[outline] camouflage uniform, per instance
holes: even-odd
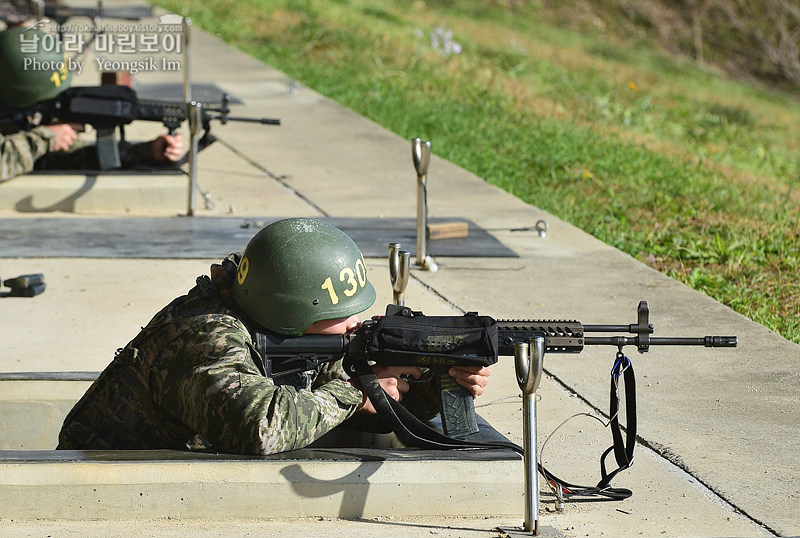
[[[235,305],[230,289],[240,255],[232,254],[221,263],[211,266],[211,278],[199,277],[197,286],[165,307],[126,347],[118,351],[115,358],[68,415],[60,432],[58,449],[174,449],[211,448],[219,452],[251,454],[270,454],[305,447],[353,415],[362,401],[362,393],[347,383],[340,361],[328,364],[310,374],[275,380],[266,377],[251,335],[250,323]]]
[[[9,135],[0,135],[0,182],[30,172],[34,167],[34,163],[50,151],[52,142],[55,136],[53,131],[45,127],[37,127],[29,131],[23,131]]]
[[[8,135],[0,135],[0,182],[25,174],[33,170],[98,170],[99,165],[96,147],[80,139],[67,151],[53,152],[52,147],[55,134],[52,130],[44,126],[40,126],[33,129]],[[120,157],[123,169],[131,169],[140,166],[156,166],[161,167],[178,166],[173,163],[162,163],[154,161],[151,154],[151,141],[132,144],[123,141],[120,145]]]

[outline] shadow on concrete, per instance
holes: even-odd
[[[342,501],[338,516],[339,518],[348,519],[360,518],[364,516],[364,509],[370,485],[369,479],[384,463],[380,461],[367,461],[361,463],[356,469],[341,477],[326,480],[312,477],[305,472],[299,464],[291,464],[280,470],[280,474],[289,482],[294,492],[298,495],[305,498],[326,498],[342,493]]]
[[[87,175],[84,183],[79,189],[62,200],[46,207],[36,208],[33,204],[33,196],[31,195],[24,198],[15,204],[15,211],[23,213],[39,213],[62,212],[68,212],[75,213],[76,201],[92,189],[96,185],[97,179],[97,175]]]

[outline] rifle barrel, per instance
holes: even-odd
[[[226,119],[228,121],[233,121],[248,122],[264,124],[269,125],[281,125],[281,119],[260,118],[238,117],[231,116],[227,116]]]
[[[738,344],[738,337],[734,336],[706,336],[702,337],[649,337],[649,345],[690,346],[719,347],[736,347]],[[638,337],[614,336],[606,337],[584,337],[584,345],[608,345],[619,346],[638,345]]]

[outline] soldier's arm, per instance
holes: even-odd
[[[0,182],[27,173],[32,170],[37,159],[51,151],[56,138],[56,132],[44,126],[40,126],[28,131],[23,131],[9,135],[0,135]]]
[[[218,450],[224,452],[252,454],[270,454],[305,447],[354,414],[363,400],[361,393],[341,379],[333,379],[312,390],[298,390],[291,386],[277,386],[268,378],[261,375],[252,359],[246,338],[250,337],[234,325],[224,328],[218,324],[201,333],[214,333],[211,337],[195,338],[186,343],[164,384],[161,404],[183,422],[196,430]]]
[[[137,166],[159,166],[177,162],[183,157],[183,148],[182,135],[179,133],[173,136],[167,135],[161,135],[151,141],[120,145],[122,168],[133,168]]]

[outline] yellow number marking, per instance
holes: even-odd
[[[349,297],[351,297],[357,292],[358,286],[353,270],[346,266],[340,273],[339,277],[340,281],[348,283],[350,286],[349,288],[344,290],[344,294]]]
[[[322,289],[328,291],[332,304],[336,305],[339,301],[338,297],[333,287],[332,280],[329,276],[321,286]]]
[[[362,288],[365,287],[367,280],[367,276],[366,269],[364,264],[363,259],[357,259],[355,267],[357,276],[359,284]]]
[[[63,57],[62,66],[59,71],[60,77],[60,82],[56,85],[59,86],[65,79],[66,81],[69,71],[69,58],[66,52],[65,52]]]
[[[243,285],[249,271],[249,261],[247,257],[244,257],[241,261],[237,273],[237,280],[239,285]]]
[[[348,297],[355,296],[360,286],[362,288],[366,286],[367,278],[366,268],[362,259],[358,259],[355,264],[355,272],[351,267],[346,267],[341,270],[339,276],[339,281],[346,284],[347,288],[341,291]],[[334,288],[332,277],[327,277],[320,287],[328,292],[332,305],[338,304],[339,298]]]

